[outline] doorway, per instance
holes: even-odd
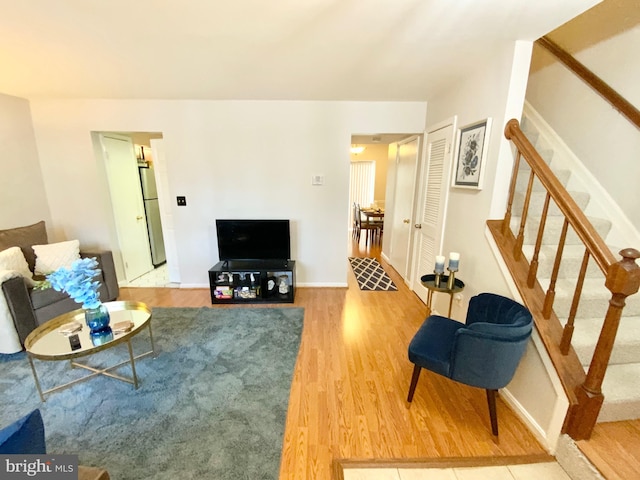
[[[110,133],[106,132],[98,135],[110,193],[111,205],[114,219],[115,239],[118,245],[114,257],[118,278],[126,280],[126,286],[171,286],[168,257],[165,252],[165,238],[164,225],[162,220],[164,208],[161,202],[166,195],[157,183],[160,176],[156,170],[159,156],[164,156],[161,133],[129,132]]]
[[[389,207],[393,202],[388,201],[393,195],[393,189],[389,190],[394,181],[395,166],[397,143],[413,135],[404,132],[394,134],[354,134],[351,139],[352,151],[350,156],[351,168],[349,192],[349,204],[344,207],[349,209],[348,239],[350,246],[351,256],[370,257],[388,262],[388,258],[383,252],[391,235],[386,233],[386,228],[383,229],[384,234],[374,242],[366,242],[365,235],[361,235],[360,240],[355,239],[352,233],[354,227],[353,216],[353,202],[359,199],[358,203],[364,208],[373,206],[385,212],[384,221],[385,227],[390,216]],[[360,187],[354,186],[353,179],[354,171],[361,171],[361,168],[354,169],[352,165],[367,164],[371,166],[368,170],[373,173],[373,179],[368,181],[367,191],[366,200],[362,200],[356,191]]]

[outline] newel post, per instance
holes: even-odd
[[[632,247],[619,252],[623,259],[611,265],[608,270],[605,285],[612,293],[605,319],[586,378],[585,382],[576,389],[579,407],[572,415],[567,426],[567,432],[574,440],[590,438],[604,399],[601,388],[614,344],[623,308],[627,297],[638,292],[640,285],[640,267],[636,263],[636,259],[640,258],[640,252]]]

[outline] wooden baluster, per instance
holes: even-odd
[[[528,273],[527,284],[528,288],[533,288],[537,276],[539,252],[542,244],[544,230],[546,223],[550,201],[550,194],[547,192],[544,204],[539,227],[534,252]]]
[[[609,362],[626,297],[638,292],[640,285],[640,268],[635,262],[640,256],[640,252],[632,247],[619,252],[623,259],[611,265],[608,270],[605,285],[612,293],[612,295],[603,325],[585,381],[581,386],[577,387],[575,391],[580,408],[567,420],[567,433],[576,440],[589,438],[594,427],[604,399],[601,388],[605,373]]]
[[[558,244],[558,248],[555,259],[549,286],[545,297],[543,309],[543,315],[546,319],[550,318],[551,313],[555,297],[555,287],[559,271],[569,223],[566,217],[563,224],[562,230]]]
[[[512,206],[514,198],[517,177],[519,169],[519,165],[521,156],[521,152],[518,150],[514,163],[512,173],[511,181],[509,189],[508,203],[505,215],[502,226],[502,234],[506,236],[510,228],[510,224],[512,213]]]
[[[523,206],[521,220],[517,238],[514,248],[514,257],[516,261],[520,261],[522,254],[522,249],[524,242],[524,231],[526,223],[529,207],[531,194],[535,177],[533,170],[532,169],[530,176]]]
[[[560,344],[561,354],[568,355],[574,330],[574,324],[585,278],[590,256],[588,250],[585,249],[580,271],[577,281],[577,283],[567,323],[564,328]]]

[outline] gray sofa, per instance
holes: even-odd
[[[50,289],[41,290],[30,288],[22,277],[8,279],[2,283],[2,291],[4,295],[18,335],[22,344],[33,329],[58,315],[80,308],[80,305],[70,298],[67,294]],[[0,230],[0,251],[15,246],[20,247],[32,273],[35,265],[35,254],[31,246],[48,244],[45,222],[42,221],[32,225],[5,230]],[[100,284],[100,300],[104,302],[116,300],[119,294],[119,289],[112,255],[111,251],[84,251],[81,248],[80,257],[96,257],[101,273]]]

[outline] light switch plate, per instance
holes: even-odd
[[[312,185],[319,186],[324,185],[324,175],[313,175],[312,178]]]

